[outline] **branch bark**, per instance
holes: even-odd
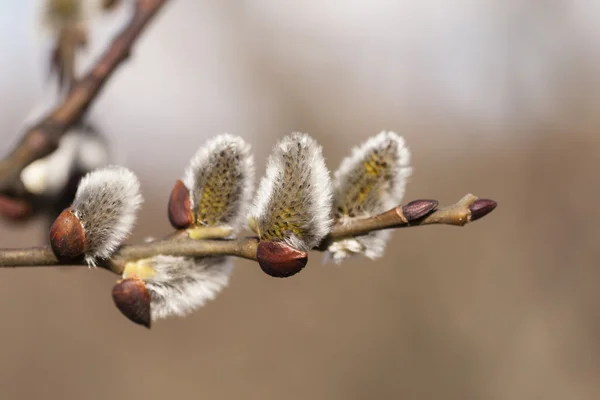
[[[34,161],[50,154],[55,151],[62,135],[72,126],[79,121],[96,98],[115,71],[128,57],[134,44],[149,22],[153,19],[168,0],[136,0],[135,12],[131,20],[123,30],[115,37],[109,47],[85,76],[75,84],[66,96],[63,102],[26,132],[20,141],[5,159],[0,160],[0,193],[8,193],[16,197],[23,197],[25,190],[20,181],[20,174],[24,168]]]
[[[417,200],[370,218],[360,219],[348,224],[335,224],[330,233],[315,250],[324,251],[331,242],[346,238],[364,235],[377,230],[411,227],[425,225],[447,225],[462,226],[483,217],[495,209],[497,203],[492,200],[484,199],[468,194],[455,204],[438,210],[436,200]],[[124,245],[108,260],[98,266],[121,276],[124,267],[127,262],[160,254],[164,255],[196,257],[223,255],[255,260],[259,241],[257,237],[246,237],[228,240],[199,240],[189,238],[185,231],[179,231],[164,239],[133,245]],[[81,260],[72,261],[68,264],[62,263],[58,260],[49,246],[31,248],[0,250],[0,268],[51,266],[67,265],[74,266],[88,266]]]

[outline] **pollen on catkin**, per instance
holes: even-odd
[[[151,258],[139,260],[136,262],[127,264],[124,273],[124,278],[135,276],[143,280],[150,293],[151,304],[150,302],[151,317],[153,321],[171,316],[185,316],[214,299],[228,283],[233,269],[233,264],[229,257],[206,257],[198,258],[158,255]]]
[[[333,212],[335,220],[339,223],[346,223],[355,218],[364,218],[373,216],[388,210],[400,203],[404,195],[407,180],[413,172],[410,166],[410,153],[403,138],[391,131],[383,131],[352,150],[351,155],[344,159],[334,175],[334,199]],[[372,259],[380,257],[383,253],[390,233],[386,231],[378,231],[367,235],[335,242],[330,245],[329,251],[334,260],[339,261],[353,254],[361,253]]]
[[[196,152],[185,172],[183,182],[190,193],[190,204],[195,226],[213,226],[224,225],[236,228],[241,224],[251,198],[254,184],[254,166],[253,157],[250,151],[250,146],[242,138],[225,133],[210,140]]]
[[[260,183],[249,217],[252,227],[263,240],[284,241],[292,247],[302,250],[308,250],[317,245],[329,232],[331,225],[332,188],[329,173],[324,160],[321,146],[308,135],[301,133],[293,133],[276,144],[267,162],[266,172]]]
[[[110,166],[87,173],[81,180],[71,207],[73,215],[81,222],[85,233],[85,260],[89,265],[94,266],[98,258],[108,258],[130,234],[136,220],[136,214],[143,200],[140,191],[140,184],[135,174],[126,168],[118,166]]]

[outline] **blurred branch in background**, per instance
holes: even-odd
[[[132,19],[115,38],[104,53],[87,74],[73,85],[62,102],[25,133],[17,145],[4,159],[0,160],[0,213],[12,219],[26,218],[32,211],[32,199],[35,195],[28,191],[21,180],[21,172],[34,161],[49,155],[57,149],[61,138],[70,128],[75,126],[83,117],[90,106],[97,97],[106,83],[119,66],[129,57],[132,47],[146,26],[167,2],[167,0],[136,0],[134,13]],[[106,7],[113,7],[117,2],[109,1],[104,3]],[[72,69],[73,66],[62,65],[62,68]]]

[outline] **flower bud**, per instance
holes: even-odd
[[[439,204],[437,200],[414,200],[405,205],[401,207],[404,218],[409,222],[417,220],[427,215],[432,211],[436,209]]]

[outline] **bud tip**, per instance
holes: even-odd
[[[489,199],[478,199],[469,206],[469,209],[471,213],[471,221],[477,220],[483,217],[493,211],[497,206],[497,202]]]
[[[258,246],[257,255],[257,259],[262,271],[271,276],[283,278],[292,276],[301,271],[307,265],[308,256],[306,252],[294,248],[283,242],[267,241],[261,241]]]

